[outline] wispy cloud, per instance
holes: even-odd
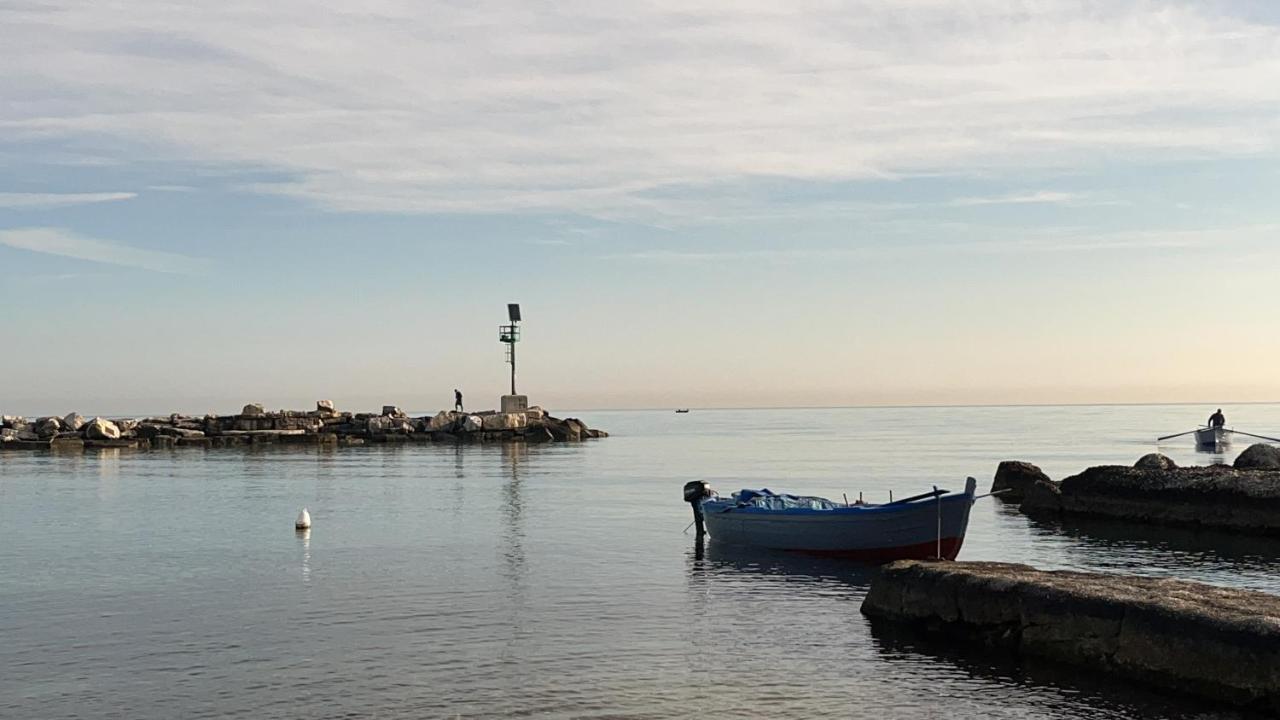
[[[166,192],[185,193],[196,192],[198,188],[188,185],[149,185],[146,189],[150,191],[161,192]]]
[[[1083,196],[1074,193],[1047,191],[1039,191],[1039,192],[986,197],[968,197],[951,200],[947,204],[954,207],[997,205],[1045,204],[1073,204],[1079,202]]]
[[[509,0],[479,2],[370,0],[357,14],[301,2],[172,4],[158,0],[136,0],[124,14],[107,4],[51,0],[0,11],[0,41],[8,52],[0,128],[9,142],[45,145],[73,140],[78,152],[127,162],[143,148],[149,158],[288,178],[254,190],[288,194],[335,210],[397,212],[567,211],[604,217],[644,217],[661,208],[646,193],[654,187],[698,187],[760,177],[825,181],[945,174],[999,177],[1031,168],[1091,169],[1103,163],[1274,154],[1280,142],[1274,107],[1280,102],[1280,27],[1229,13],[1230,4],[1032,0],[876,0],[796,6],[759,2],[661,0],[628,6],[579,0],[535,5]],[[203,92],[191,92],[190,77],[203,78]],[[677,209],[700,217],[705,205]]]
[[[889,259],[896,260],[911,257],[946,255],[1012,255],[1117,252],[1168,249],[1214,249],[1231,240],[1239,251],[1252,247],[1269,247],[1280,226],[1264,224],[1201,229],[1110,232],[1072,228],[1012,231],[1008,228],[969,226],[968,231],[986,236],[1002,233],[1009,236],[991,240],[971,240],[962,238],[949,242],[904,243],[822,248],[799,248],[795,247],[715,250],[650,250],[604,255],[603,259],[679,264],[741,262],[785,262]]]
[[[132,199],[138,196],[132,192],[72,193],[24,193],[0,192],[0,208],[17,209],[43,209],[67,207],[77,205],[119,201]]]
[[[0,246],[101,263],[144,269],[158,272],[188,274],[197,272],[207,264],[205,260],[178,254],[144,249],[78,234],[66,229],[46,227],[32,227],[0,230]]]

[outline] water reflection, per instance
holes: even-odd
[[[933,674],[943,674],[937,666],[941,663],[949,668],[948,675],[959,673],[962,677],[997,688],[1000,695],[1008,697],[1021,693],[1035,696],[1035,704],[1052,710],[1053,717],[1090,718],[1165,718],[1172,720],[1257,720],[1258,715],[1224,708],[1220,705],[1132,683],[1115,676],[1036,658],[1020,658],[1014,652],[989,648],[959,636],[927,633],[908,624],[890,621],[867,619],[874,647],[880,659],[901,668],[902,673],[917,674],[922,666],[934,668]]]
[[[522,580],[526,559],[523,545],[524,537],[523,519],[524,511],[522,488],[524,472],[523,464],[528,455],[528,447],[523,443],[504,443],[502,447],[502,460],[507,479],[502,488],[502,501],[501,505],[503,522],[504,554],[509,579],[515,584]]]
[[[874,566],[863,565],[846,560],[811,556],[723,543],[697,537],[687,561],[691,578],[704,578],[731,575],[751,575],[762,576],[769,581],[786,582],[835,583],[846,587],[851,591],[865,592],[876,570]]]
[[[1188,567],[1195,567],[1202,581],[1280,593],[1280,577],[1276,577],[1274,570],[1280,563],[1280,538],[1250,535],[1217,530],[1141,524],[1102,519],[1071,517],[1061,518],[1027,518],[1029,528],[1038,535],[1064,537],[1075,544],[1066,550],[1078,567],[1186,577]]]
[[[311,528],[304,528],[302,529],[296,529],[295,533],[301,548],[301,576],[304,583],[309,582],[311,573],[310,562],[311,558],[310,547]]]

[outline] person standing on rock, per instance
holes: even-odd
[[[1216,412],[1209,417],[1208,424],[1214,428],[1222,428],[1225,424],[1225,417],[1220,408]]]
[[[463,396],[461,392],[457,389],[454,390],[455,396],[455,411],[464,411],[463,400]]]

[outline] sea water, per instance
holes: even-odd
[[[871,624],[858,612],[872,573],[858,565],[700,544],[682,530],[692,519],[680,489],[690,479],[705,479],[723,493],[746,487],[882,501],[939,487],[958,491],[970,474],[984,490],[1001,459],[1030,460],[1056,480],[1098,463],[1130,463],[1156,448],[1154,437],[1192,428],[1215,408],[1205,406],[1108,406],[583,412],[583,419],[614,434],[596,442],[530,446],[416,444],[317,449],[257,448],[68,454],[0,452],[0,718],[432,718],[543,717],[1206,718],[1239,716],[1209,706],[1067,668],[1028,663]],[[978,501],[960,559],[1172,576],[1280,593],[1280,542],[1225,534],[1083,521],[1034,522],[996,499]],[[1242,430],[1280,437],[1280,405],[1227,407],[1230,424]],[[1197,453],[1185,436],[1158,448],[1182,464],[1229,462],[1234,454]],[[310,533],[296,533],[292,523],[304,505],[314,518]]]

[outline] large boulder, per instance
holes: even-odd
[[[427,426],[429,430],[440,432],[453,432],[463,422],[466,415],[463,413],[451,411],[442,411],[430,419]]]
[[[1051,483],[1050,478],[1039,468],[1033,464],[1021,461],[1004,461],[999,464],[993,480],[991,493],[999,493],[996,497],[1013,502],[1021,502],[1025,497],[1028,490],[1037,483]]]
[[[12,429],[18,429],[25,426],[27,423],[26,418],[22,416],[13,416],[5,415],[0,417],[0,426]]]
[[[402,417],[406,414],[399,407],[392,405],[384,405],[382,409],[382,415],[392,417]]]
[[[1142,470],[1161,471],[1166,471],[1176,469],[1177,465],[1171,458],[1159,453],[1150,453],[1143,456],[1134,464],[1134,468]]]
[[[53,417],[41,419],[36,428],[37,435],[42,439],[50,438],[58,434],[62,429],[62,424],[59,418]]]
[[[479,416],[471,415],[467,415],[463,421],[462,430],[466,432],[475,432],[480,431],[483,427],[483,419]]]
[[[1250,446],[1237,457],[1233,464],[1236,469],[1280,469],[1280,448],[1262,443],[1258,443]]]
[[[113,422],[99,417],[95,417],[84,426],[86,438],[93,440],[112,440],[119,439],[121,435],[121,431]]]
[[[73,432],[78,431],[85,425],[85,418],[76,413],[72,412],[65,416],[61,421],[65,430]]]
[[[316,403],[316,407],[317,411],[330,414],[337,413],[334,404],[331,400],[318,400]]]
[[[0,441],[9,441],[16,440],[17,438],[18,431],[8,427],[0,427]]]
[[[483,429],[488,431],[509,430],[523,429],[526,425],[526,418],[523,412],[514,412],[512,413],[497,413],[484,416],[483,421]]]
[[[241,412],[241,416],[246,416],[255,417],[265,415],[265,407],[260,403],[251,403],[244,406]]]
[[[375,416],[368,419],[367,424],[367,431],[374,434],[385,433],[391,430],[393,422],[390,417],[379,416]]]
[[[1020,505],[1021,511],[1031,515],[1060,513],[1063,509],[1062,492],[1058,484],[1046,480],[1034,483],[1025,489]]]

